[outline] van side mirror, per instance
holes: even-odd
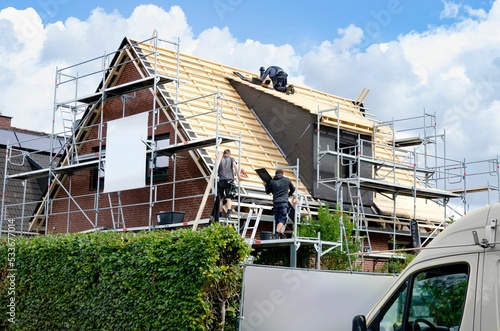
[[[366,319],[364,315],[358,315],[353,318],[352,327],[352,331],[366,331]]]

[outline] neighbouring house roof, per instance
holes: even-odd
[[[9,174],[24,173],[48,167],[51,159],[50,150],[52,138],[46,133],[11,127],[9,126],[5,128],[0,128],[0,152],[7,157],[0,159],[0,168],[4,170],[8,161]],[[29,222],[48,185],[48,178],[44,177],[33,181],[7,180],[2,181],[4,185],[3,188],[5,191],[3,196],[4,204],[4,215],[2,227],[2,231],[12,231],[12,225],[17,233],[21,232],[25,233],[29,233]],[[61,141],[56,139],[54,143],[59,143],[59,149],[62,145]]]

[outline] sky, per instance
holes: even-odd
[[[14,127],[51,132],[54,101],[54,82],[56,69],[75,64],[116,50],[125,36],[139,40],[150,38],[156,29],[161,40],[180,40],[180,52],[255,72],[262,66],[279,65],[289,73],[289,83],[305,86],[343,97],[355,99],[364,88],[370,89],[364,103],[377,120],[386,121],[422,117],[424,113],[435,117],[437,132],[446,143],[446,158],[462,161],[496,159],[500,149],[500,92],[500,0],[415,0],[287,1],[237,0],[185,1],[80,1],[72,0],[0,1],[0,113],[12,117]]]

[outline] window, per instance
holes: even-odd
[[[400,329],[398,328],[402,325],[403,319],[404,305],[407,295],[408,280],[400,288],[398,291],[393,297],[386,307],[386,309],[383,313],[380,322],[380,330],[386,331]]]
[[[169,156],[161,154],[161,150],[164,149],[170,145],[170,139],[169,134],[155,136],[156,150],[160,150],[154,154],[153,159],[148,158],[147,162],[148,164],[146,178],[148,182],[150,179],[151,170],[152,168],[153,181],[164,180],[168,179]]]
[[[96,190],[98,185],[97,186],[99,180],[99,186],[101,190],[104,186],[105,170],[104,172],[105,166],[105,161],[103,158],[102,160],[97,168],[91,170],[91,178],[90,189],[92,190]],[[99,147],[97,146],[92,148],[92,153],[98,157],[99,153]],[[102,155],[105,155],[105,146],[101,146]]]
[[[359,140],[370,141],[370,137],[345,130],[338,131],[334,128],[326,127],[322,127],[320,134],[320,143],[322,151],[329,150],[337,151],[341,156],[334,154],[330,154],[329,157],[323,157],[319,165],[321,178],[348,178],[355,175],[359,172],[358,166],[356,158],[360,152],[363,155],[371,155],[371,145],[363,144],[363,151],[359,151]],[[364,167],[364,177],[372,177],[371,168]],[[336,147],[340,148],[338,152]],[[338,138],[338,146],[337,145]]]
[[[410,314],[409,319],[414,324],[419,324],[422,328],[426,325],[432,329],[431,325],[438,326],[443,326],[451,330],[458,330],[460,323],[466,296],[466,291],[468,280],[468,273],[467,268],[456,267],[448,268],[435,269],[420,273],[415,278],[410,305]]]
[[[455,265],[446,265],[422,271],[410,277],[400,288],[380,313],[379,317],[374,320],[374,324],[367,329],[375,331],[418,330],[459,330],[465,303],[469,274],[469,267],[463,263]]]

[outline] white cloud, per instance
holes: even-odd
[[[441,19],[454,19],[462,17],[463,18],[468,17],[481,20],[486,19],[487,15],[484,9],[475,9],[468,5],[463,5],[460,3],[456,3],[452,1],[447,1],[442,1],[444,7],[443,11],[439,14]]]
[[[379,119],[404,118],[423,115],[423,110],[431,114],[435,113],[439,130],[446,130],[447,155],[460,159],[467,155],[471,158],[484,158],[479,152],[478,145],[484,151],[500,151],[500,145],[497,139],[490,139],[496,132],[491,127],[500,125],[499,118],[486,110],[497,104],[500,93],[500,58],[499,54],[500,36],[496,33],[500,28],[499,10],[500,3],[496,2],[488,15],[476,14],[477,19],[466,17],[459,19],[453,26],[433,28],[421,33],[414,32],[406,35],[401,35],[397,41],[372,45],[362,52],[354,48],[338,47],[332,45],[343,45],[344,35],[340,35],[336,40],[325,42],[319,47],[304,56],[302,60],[304,71],[305,83],[322,90],[345,97],[355,98],[364,86],[371,89],[365,103]],[[489,116],[477,116],[487,112]],[[491,128],[489,132],[483,128]]]
[[[26,61],[32,61],[36,60],[36,56],[43,45],[44,39],[44,32],[41,19],[31,7],[23,11],[19,11],[11,7],[0,11],[0,21],[2,25],[2,58],[8,61],[11,66],[17,66]]]
[[[175,42],[180,38],[182,50],[189,52],[192,48],[194,43],[192,30],[187,21],[187,17],[179,6],[172,6],[168,12],[156,5],[141,5],[136,7],[130,18],[126,20],[127,29],[118,31],[122,36],[126,35],[132,38],[141,40],[151,38],[154,30],[157,31],[161,39]]]
[[[464,8],[466,12],[470,17],[477,18],[482,20],[487,18],[487,14],[484,9],[475,9],[469,6],[464,6]]]
[[[441,12],[440,17],[441,19],[446,18],[454,18],[458,16],[461,5],[450,1],[443,1],[444,7],[443,11]]]

